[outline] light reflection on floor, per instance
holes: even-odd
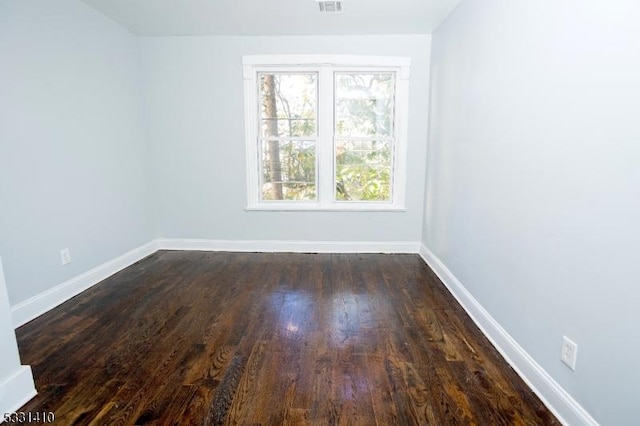
[[[357,351],[365,351],[367,346],[357,347],[361,344],[365,345],[367,341],[375,331],[372,312],[388,308],[386,301],[372,298],[349,291],[345,291],[332,295],[329,300],[315,300],[309,292],[296,290],[283,291],[281,287],[277,292],[272,293],[269,302],[269,310],[272,318],[276,319],[277,334],[284,339],[296,341],[304,341],[308,340],[305,336],[324,332],[328,346],[335,348],[344,348],[351,347]]]

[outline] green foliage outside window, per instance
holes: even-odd
[[[392,156],[391,143],[393,116],[393,96],[394,82],[392,73],[370,74],[336,73],[336,199],[343,201],[391,201],[391,168]]]

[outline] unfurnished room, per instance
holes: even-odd
[[[106,425],[328,425],[632,425],[638,423],[640,291],[640,4],[633,1],[551,0],[340,0],[0,0],[0,422],[7,424]]]

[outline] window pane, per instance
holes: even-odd
[[[336,141],[336,200],[341,201],[391,201],[391,141]]]
[[[380,136],[389,136],[393,135],[394,87],[394,73],[335,73],[336,99],[336,135],[347,137]]]
[[[312,73],[276,73],[272,74],[260,74],[260,97],[261,103],[260,107],[261,133],[263,138],[284,136],[291,137],[314,136],[316,132],[317,102],[317,75]]]
[[[261,200],[291,200],[295,201],[316,200],[316,145],[314,141],[283,141],[273,140],[267,141],[263,140],[261,148],[262,167]]]

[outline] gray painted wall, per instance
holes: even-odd
[[[137,48],[134,36],[85,4],[74,0],[41,1],[27,0],[3,0],[0,5],[0,147],[0,254],[3,258],[10,303],[14,305],[151,240],[153,236],[148,206],[150,197],[145,170],[148,151],[141,133]],[[60,262],[59,249],[70,248],[73,263],[63,267]]]
[[[424,173],[427,133],[430,35],[414,36],[292,37],[197,37],[141,38],[140,43],[142,58],[142,80],[144,84],[146,121],[153,152],[156,211],[158,215],[158,234],[168,238],[197,238],[243,240],[380,241],[419,241],[423,215]],[[241,62],[244,54],[296,54],[361,54],[391,56],[408,56],[412,58],[408,155],[408,173],[407,212],[245,212],[246,197],[243,85]]]
[[[427,200],[423,240],[491,314],[549,374],[567,390],[602,424],[620,425],[637,423],[640,346],[638,342],[640,261],[637,253],[640,242],[640,84],[640,58],[639,3],[628,0],[608,4],[592,1],[560,1],[488,0],[480,2],[465,0],[433,35],[430,145],[428,155]],[[559,360],[563,334],[578,343],[577,369],[574,373]]]

